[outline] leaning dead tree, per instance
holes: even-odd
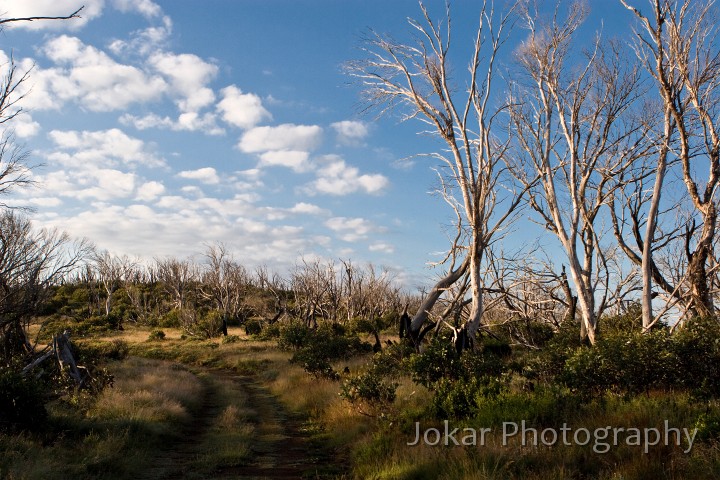
[[[440,163],[440,193],[457,215],[457,236],[449,249],[447,258],[448,272],[434,287],[412,319],[410,335],[417,338],[434,304],[451,286],[467,274],[469,280],[467,292],[460,291],[461,296],[469,295],[470,309],[456,336],[464,345],[474,338],[480,327],[484,310],[482,272],[488,259],[486,253],[499,231],[511,221],[520,204],[523,189],[515,189],[509,182],[506,164],[509,141],[498,133],[496,122],[505,105],[495,104],[496,80],[496,59],[511,30],[513,8],[501,16],[494,11],[491,2],[483,2],[466,78],[454,79],[450,66],[451,46],[451,19],[449,7],[445,13],[445,25],[434,22],[426,8],[421,3],[422,21],[409,20],[410,26],[416,37],[416,43],[401,43],[373,32],[365,49],[368,58],[348,64],[350,74],[360,80],[369,108],[379,108],[381,114],[393,109],[401,110],[405,119],[421,120],[441,140],[446,150],[428,154]]]

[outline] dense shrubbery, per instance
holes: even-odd
[[[342,382],[340,395],[363,413],[374,415],[383,415],[395,399],[399,376],[407,372],[407,360],[414,350],[402,342],[401,344],[394,344],[383,350],[374,354],[367,368],[359,373],[351,375]]]
[[[346,359],[358,354],[372,351],[372,346],[366,342],[361,341],[356,335],[346,335],[347,331],[341,324],[322,324],[316,328],[311,328],[300,322],[290,322],[282,328],[278,342],[281,347],[295,352],[291,361],[300,365],[308,372],[318,377],[337,379],[338,375],[333,368],[331,361]]]
[[[36,376],[22,376],[20,366],[0,366],[0,429],[5,429],[17,427],[32,427],[42,424],[47,416],[45,405],[47,397],[43,383]]]
[[[707,398],[720,396],[720,371],[717,367],[720,361],[720,327],[715,320],[696,319],[672,335],[667,328],[658,328],[646,333],[623,330],[607,331],[594,347],[579,347],[568,357],[559,379],[571,388],[587,394],[608,391],[632,394],[657,390],[687,390],[696,395]]]

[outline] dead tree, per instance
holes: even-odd
[[[539,24],[537,13],[526,9],[524,14],[529,36],[519,48],[516,56],[520,69],[511,86],[511,127],[516,141],[519,164],[513,169],[520,181],[529,186],[540,176],[538,188],[530,187],[529,204],[537,216],[537,221],[558,239],[567,257],[569,274],[577,294],[577,305],[582,323],[581,331],[594,345],[597,323],[605,304],[608,292],[597,287],[608,274],[606,270],[607,253],[601,241],[601,213],[616,186],[613,180],[630,166],[643,137],[642,125],[635,125],[626,114],[643,92],[639,87],[640,76],[636,68],[624,58],[618,44],[596,42],[579,62],[573,52],[575,34],[587,15],[585,4],[573,3],[566,18],[558,18],[557,13],[547,25]]]
[[[681,1],[655,0],[650,2],[650,14],[646,15],[632,5],[630,1],[620,0],[638,19],[636,51],[644,68],[655,79],[655,92],[662,103],[666,115],[665,122],[674,128],[666,130],[665,143],[671,146],[681,165],[682,178],[694,213],[685,233],[686,274],[682,294],[689,298],[689,311],[692,316],[708,317],[715,315],[715,307],[711,293],[712,276],[708,270],[714,254],[713,247],[718,227],[718,188],[720,184],[720,126],[715,107],[720,99],[720,64],[717,60],[720,53],[717,43],[717,28],[713,2],[686,0]],[[698,159],[707,167],[706,174],[701,174]],[[644,322],[652,322],[651,316],[647,316]]]
[[[418,35],[416,44],[401,43],[374,33],[367,43],[367,59],[350,63],[349,72],[361,82],[369,107],[378,107],[382,113],[394,108],[401,110],[405,119],[416,119],[429,126],[446,150],[428,154],[441,164],[439,192],[456,213],[459,238],[451,245],[448,259],[466,258],[448,269],[448,273],[431,291],[411,322],[411,335],[419,335],[429,311],[448,287],[465,275],[469,278],[470,309],[462,327],[469,338],[474,338],[480,327],[484,309],[482,277],[483,265],[487,260],[486,252],[496,234],[512,220],[521,200],[524,188],[514,189],[507,174],[505,163],[509,142],[496,128],[496,119],[507,106],[494,103],[496,78],[495,61],[509,34],[512,24],[513,7],[503,15],[495,14],[491,3],[482,2],[467,78],[456,81],[450,68],[450,11],[446,11],[446,27],[434,22],[421,3],[422,21],[410,20],[410,27]]]

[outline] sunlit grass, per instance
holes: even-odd
[[[175,364],[130,357],[127,361],[115,365],[113,369],[116,379],[114,387],[103,392],[88,415],[101,420],[114,419],[152,424],[177,422],[189,418],[191,408],[196,407],[202,392],[202,385],[195,375]]]

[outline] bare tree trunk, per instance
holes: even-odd
[[[666,107],[664,122],[664,137],[658,159],[652,196],[648,213],[645,235],[645,240],[642,251],[642,262],[641,266],[642,284],[641,304],[642,310],[642,325],[644,330],[649,329],[654,320],[652,301],[652,285],[654,261],[652,257],[655,234],[657,227],[661,196],[666,171],[670,137],[672,133],[672,125],[670,111]]]
[[[410,337],[416,341],[420,333],[423,326],[427,321],[430,312],[440,297],[446,292],[448,288],[460,279],[465,273],[469,265],[469,256],[462,263],[456,270],[450,270],[446,276],[442,278],[435,284],[427,295],[423,300],[418,310],[411,320],[409,332]]]

